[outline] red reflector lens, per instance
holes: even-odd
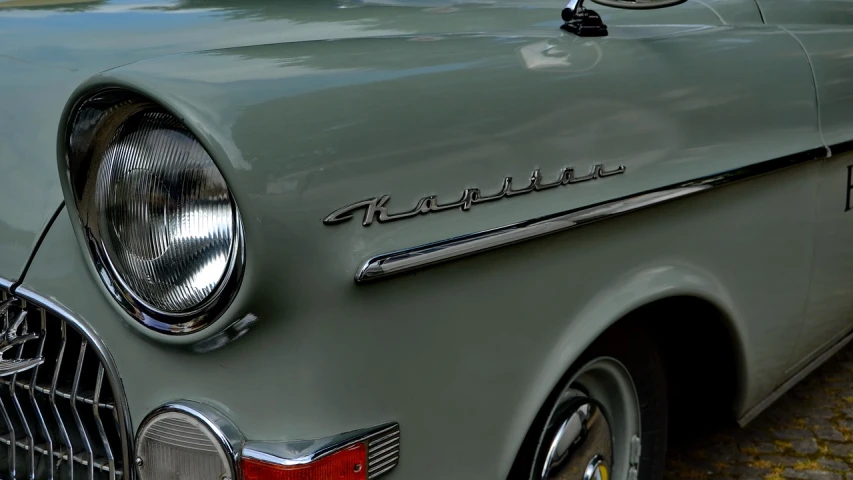
[[[244,457],[241,461],[242,480],[367,480],[367,451],[364,444],[357,444],[307,464],[284,466]]]

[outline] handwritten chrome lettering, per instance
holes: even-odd
[[[475,205],[534,192],[542,191],[561,186],[570,185],[624,173],[626,166],[619,166],[609,171],[602,164],[595,164],[587,175],[575,176],[575,170],[571,167],[563,168],[554,182],[543,183],[541,171],[537,169],[532,172],[527,185],[519,189],[513,189],[513,182],[512,177],[505,177],[502,186],[496,193],[484,196],[478,188],[470,188],[463,191],[458,201],[442,204],[434,194],[420,199],[412,210],[396,213],[388,213],[386,205],[391,198],[388,194],[354,203],[336,210],[323,219],[323,223],[327,225],[333,225],[345,222],[353,218],[356,212],[364,210],[362,225],[366,227],[371,225],[376,221],[383,223],[399,220],[425,214],[455,209],[468,211]]]

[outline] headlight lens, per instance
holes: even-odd
[[[239,432],[227,419],[211,408],[194,402],[178,402],[165,405],[150,413],[143,421],[137,434],[136,447],[136,477],[142,480],[237,480],[236,451],[242,441]]]
[[[191,310],[203,302],[213,291],[226,273],[236,231],[235,212],[226,183],[208,154],[186,129],[168,114],[148,110],[130,117],[108,144],[97,175],[96,205],[107,255],[116,271],[138,297],[152,308],[173,313]]]
[[[242,251],[242,227],[237,209],[226,183],[209,154],[189,130],[175,117],[160,107],[138,96],[112,91],[95,96],[82,104],[72,116],[69,134],[69,177],[90,247],[107,286],[128,312],[149,327],[171,333],[187,333],[203,327],[215,318],[215,307],[222,307],[222,298],[240,274]]]

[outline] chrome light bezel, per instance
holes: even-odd
[[[146,328],[168,335],[184,335],[200,331],[217,320],[233,301],[241,285],[245,264],[245,247],[244,230],[239,209],[229,188],[228,192],[233,214],[234,234],[226,270],[214,290],[200,303],[191,309],[179,312],[167,312],[154,307],[137,295],[121,277],[110,258],[100,230],[94,192],[102,159],[95,158],[98,142],[105,142],[128,117],[145,109],[155,109],[169,114],[177,120],[201,143],[199,139],[180,118],[166,108],[141,94],[121,88],[102,88],[80,98],[71,109],[65,126],[64,141],[66,172],[85,243],[95,270],[109,294],[126,313]],[[126,108],[125,115],[119,117],[116,113],[122,111],[119,107]],[[137,108],[127,110],[128,104]],[[84,113],[90,116],[81,118]]]
[[[160,416],[168,413],[184,415],[197,421],[213,435],[218,445],[224,452],[228,460],[231,475],[230,480],[240,479],[239,453],[246,442],[244,435],[232,421],[217,409],[206,404],[188,400],[177,400],[162,405],[149,412],[140,424],[134,437],[134,474],[133,478],[142,478],[138,471],[140,466],[138,450],[141,444],[141,436],[151,422],[155,420]]]

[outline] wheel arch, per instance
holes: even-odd
[[[567,320],[563,334],[549,346],[549,352],[540,370],[528,386],[524,401],[519,406],[511,426],[505,458],[509,459],[505,471],[513,473],[515,464],[523,462],[520,453],[530,431],[535,429],[552,397],[557,393],[566,373],[589,346],[605,333],[628,323],[637,323],[647,330],[662,349],[668,376],[677,375],[679,363],[673,363],[673,356],[678,354],[678,350],[668,349],[680,334],[691,334],[702,339],[702,348],[691,348],[691,343],[680,343],[692,353],[700,357],[710,351],[718,357],[704,358],[703,367],[717,365],[716,359],[721,358],[725,367],[716,373],[730,382],[729,389],[718,389],[716,393],[726,396],[728,404],[721,406],[731,419],[745,398],[749,376],[745,332],[734,303],[724,287],[711,273],[693,266],[672,264],[643,268],[620,278],[587,302],[577,315]],[[697,380],[691,387],[702,384],[703,374],[692,376]],[[694,362],[679,362],[686,367]]]

